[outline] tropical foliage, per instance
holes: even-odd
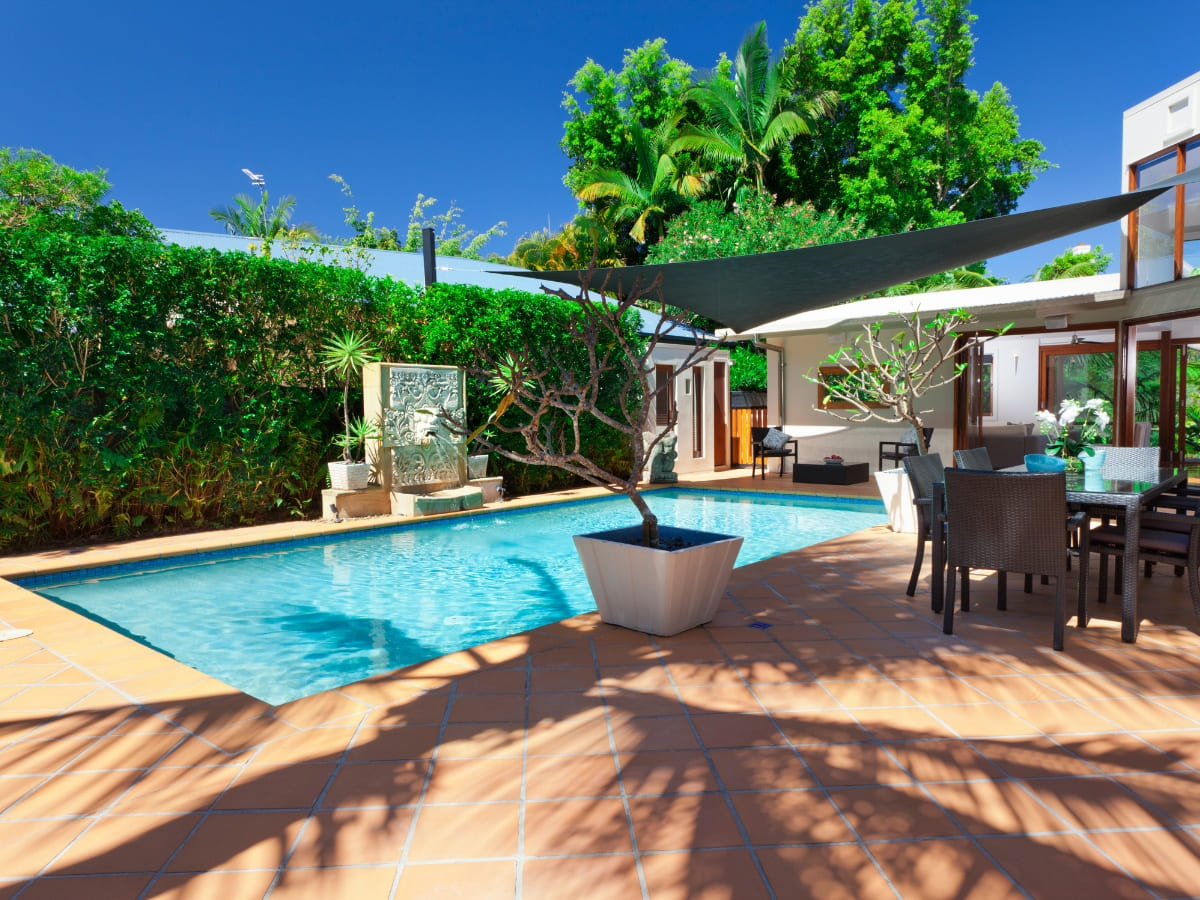
[[[210,210],[210,216],[222,225],[229,234],[269,239],[288,238],[317,240],[319,236],[316,226],[307,222],[294,225],[290,222],[297,202],[295,196],[285,195],[272,209],[268,192],[264,188],[257,203],[248,194],[236,194],[231,204],[214,207]]]
[[[438,255],[480,259],[483,248],[491,239],[505,235],[506,223],[501,220],[480,234],[468,229],[461,221],[462,210],[452,204],[444,213],[430,213],[431,208],[439,201],[418,194],[402,236],[398,229],[375,225],[375,211],[368,211],[364,216],[356,206],[350,185],[340,175],[332,174],[328,177],[338,184],[350,205],[343,208],[345,223],[353,229],[355,236],[348,241],[349,245],[357,248],[419,252],[422,248],[422,231],[426,228],[434,229]]]
[[[1113,259],[1112,254],[1106,254],[1102,246],[1098,245],[1094,247],[1085,246],[1078,248],[1069,248],[1050,262],[1040,267],[1033,276],[1033,281],[1041,281],[1097,275],[1106,271]]]
[[[646,262],[655,263],[701,260],[764,253],[843,241],[869,236],[856,219],[844,217],[833,211],[822,213],[809,203],[776,205],[769,195],[750,191],[728,211],[722,201],[707,200],[696,203],[669,224],[666,237],[650,249]]]
[[[39,230],[69,231],[84,234],[110,234],[155,239],[158,232],[138,210],[126,210],[119,202],[100,203],[111,188],[104,171],[79,171],[57,163],[49,156],[36,150],[0,148],[0,228],[29,228]]]
[[[731,198],[750,188],[759,193],[765,191],[767,169],[797,137],[811,135],[816,120],[833,110],[836,98],[832,92],[824,91],[807,97],[794,83],[790,71],[771,59],[765,21],[743,39],[730,67],[720,67],[716,73],[685,91],[684,98],[699,109],[700,123],[682,126],[672,151],[693,150],[711,164],[732,167],[734,178],[725,195]]]
[[[87,539],[126,537],[161,531],[245,524],[306,513],[325,481],[323,461],[344,426],[345,386],[327,389],[319,336],[355,330],[388,360],[463,365],[525,343],[560,346],[575,305],[544,296],[438,284],[421,293],[406,284],[367,276],[356,269],[165,245],[156,241],[13,228],[0,230],[0,423],[0,550]],[[568,487],[575,479],[551,469],[531,469],[504,460],[499,470],[513,493]],[[467,386],[472,428],[485,421],[491,397],[485,380],[472,380]],[[610,467],[628,466],[628,450],[603,434],[594,434],[596,454]],[[360,388],[349,384],[350,406],[357,406]],[[605,393],[598,401],[615,409],[616,397]]]

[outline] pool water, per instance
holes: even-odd
[[[570,536],[641,521],[629,499],[614,497],[403,526],[342,537],[249,548],[230,555],[199,555],[21,582],[42,594],[268,703],[277,704],[596,609]],[[742,565],[886,522],[882,504],[877,501],[670,489],[645,494],[661,523],[746,537],[736,564]]]

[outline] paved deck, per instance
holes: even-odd
[[[948,638],[928,609],[927,582],[914,600],[903,595],[915,542],[879,528],[740,568],[714,623],[670,639],[648,638],[584,616],[274,708],[35,596],[0,581],[0,621],[34,629],[34,636],[0,643],[0,900],[11,898],[475,898],[946,898],[1183,897],[1200,895],[1200,636],[1183,581],[1161,572],[1143,583],[1144,628],[1136,646],[1119,642],[1118,608],[1097,606],[1086,632],[1068,625],[1066,653],[1051,651],[1048,589],[1010,593],[1008,612],[996,612],[989,578],[972,591],[973,608]],[[130,553],[129,547],[0,560],[5,572]],[[232,540],[227,534],[140,543],[132,552],[146,554]],[[788,480],[754,481],[735,473],[722,486],[793,490]]]

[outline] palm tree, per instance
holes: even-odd
[[[631,127],[631,138],[637,161],[637,172],[633,175],[618,169],[597,169],[587,174],[586,181],[577,192],[578,199],[594,204],[603,199],[612,199],[611,214],[620,219],[634,218],[628,233],[640,245],[648,245],[648,227],[661,237],[661,226],[671,207],[677,205],[680,198],[697,196],[706,185],[707,174],[691,172],[691,159],[678,157],[672,147],[676,140],[679,117],[674,117],[651,129],[635,123]]]
[[[1004,283],[1001,278],[989,275],[982,267],[964,266],[923,278],[893,286],[878,294],[871,296],[898,296],[994,286]]]
[[[317,239],[320,235],[315,225],[305,222],[294,226],[289,224],[297,199],[290,195],[282,197],[274,209],[269,209],[269,194],[264,190],[257,204],[247,194],[236,194],[231,205],[211,209],[209,215],[223,224],[228,234],[266,238],[276,238],[282,236]]]
[[[778,61],[771,62],[765,22],[761,22],[742,42],[732,63],[731,78],[719,73],[688,89],[685,96],[699,108],[704,124],[683,126],[671,147],[672,152],[683,150],[697,151],[708,163],[731,165],[738,171],[733,190],[752,184],[757,191],[763,191],[767,166],[779,148],[789,145],[796,136],[811,134],[815,119],[830,112],[836,103],[836,93],[822,92],[807,98],[794,97],[791,79]]]

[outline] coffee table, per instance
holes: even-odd
[[[868,462],[849,462],[838,465],[823,463],[798,463],[793,466],[792,479],[794,483],[803,483],[849,485],[869,481],[870,469]]]

